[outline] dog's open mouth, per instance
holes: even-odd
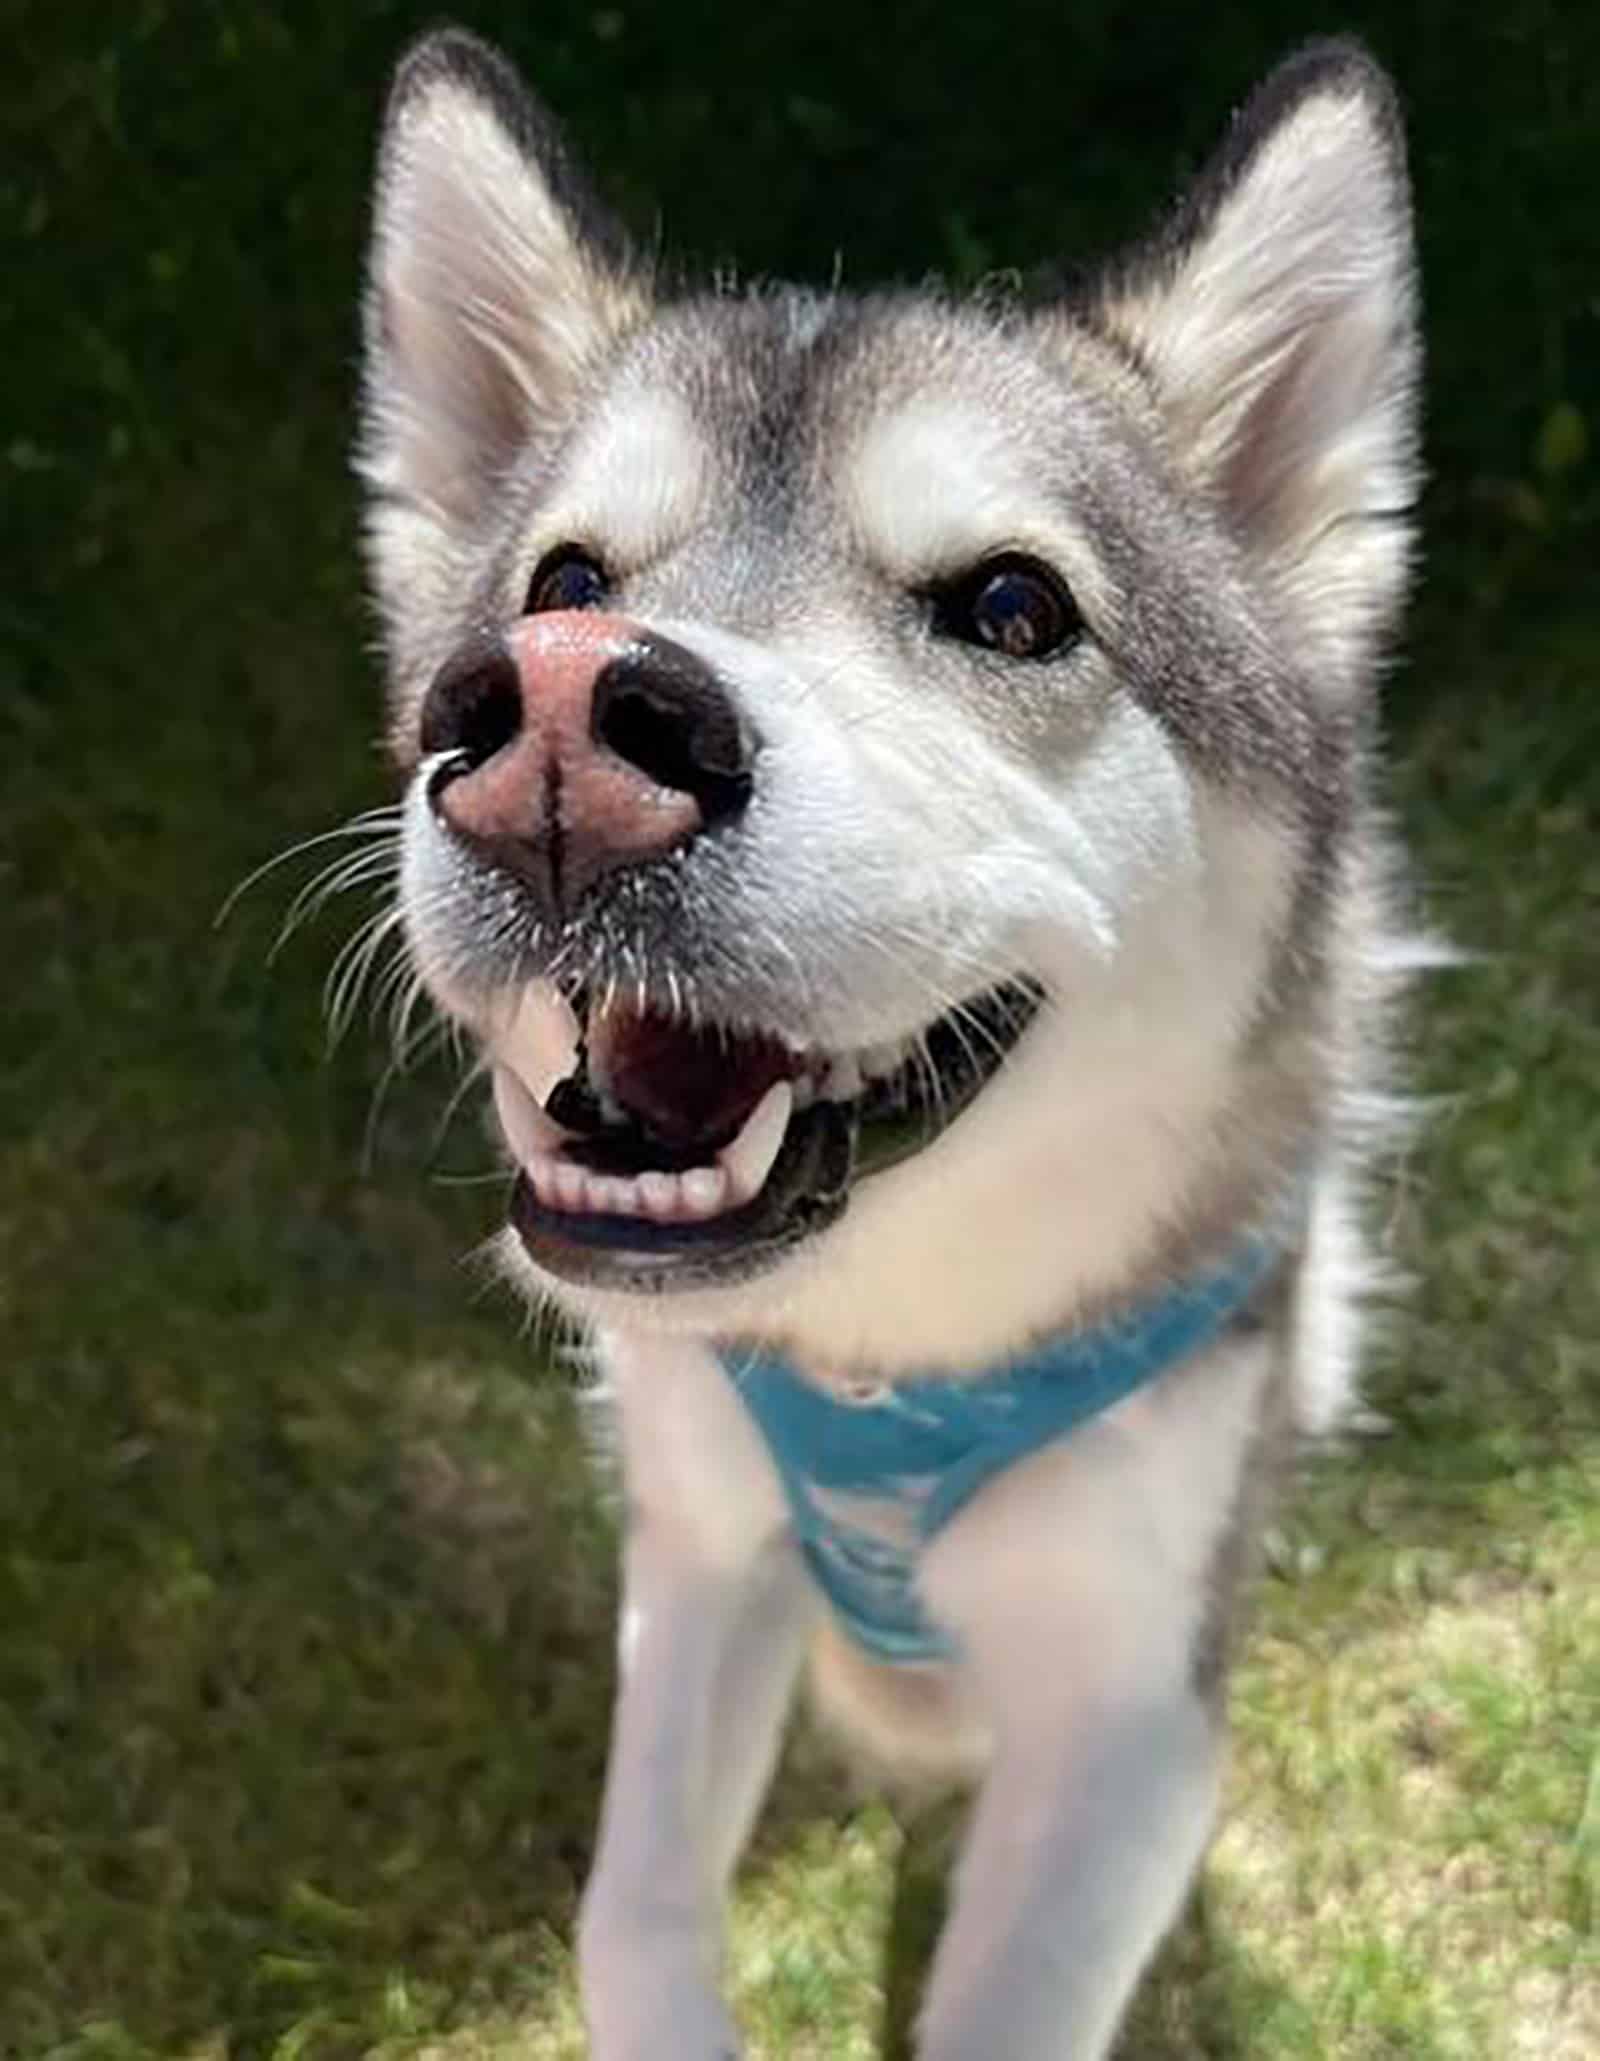
[[[510,1219],[532,1258],[551,1273],[589,1285],[637,1290],[698,1286],[748,1277],[842,1215],[854,1181],[921,1149],[950,1124],[1001,1065],[1035,1014],[1041,991],[1018,980],[989,990],[899,1044],[840,1054],[793,1043],[771,1032],[698,1024],[613,1002],[574,1011],[546,995],[544,1053],[566,1047],[561,1061],[514,1065],[502,1048],[494,1072],[496,1109],[517,1168]]]

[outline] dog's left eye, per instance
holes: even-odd
[[[1066,584],[1048,566],[1019,554],[1007,554],[986,561],[933,593],[933,625],[939,634],[987,647],[1013,659],[1047,658],[1078,638],[1085,625]]]
[[[547,553],[537,566],[530,582],[524,607],[524,613],[589,609],[598,606],[609,593],[610,583],[601,565],[581,547],[568,544]]]

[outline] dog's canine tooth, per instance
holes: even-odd
[[[553,1159],[569,1135],[547,1115],[523,1077],[503,1063],[493,1069],[493,1092],[496,1111],[507,1146],[518,1163],[531,1170],[534,1162]]]
[[[778,1081],[766,1091],[734,1139],[717,1154],[719,1168],[724,1174],[735,1205],[752,1200],[765,1182],[775,1160],[796,1101],[794,1082]]]
[[[536,1103],[543,1106],[557,1082],[571,1074],[577,1066],[581,1034],[578,1019],[570,1003],[549,980],[534,980],[523,987],[505,1025],[494,1033],[490,1041],[498,1062],[513,1071]]]

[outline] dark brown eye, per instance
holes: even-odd
[[[1064,582],[1046,565],[1015,553],[991,558],[934,592],[934,627],[939,634],[991,649],[1013,659],[1045,659],[1077,639],[1083,628],[1083,620]]]
[[[579,546],[566,544],[551,551],[541,560],[531,579],[525,604],[524,613],[590,609],[599,605],[609,594],[609,582],[603,569],[596,560]]]

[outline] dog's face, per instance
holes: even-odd
[[[929,296],[665,293],[631,264],[513,75],[477,43],[452,32],[421,45],[398,74],[382,151],[370,296],[365,475],[372,490],[371,550],[390,651],[394,747],[410,775],[402,882],[411,951],[436,1001],[480,1037],[512,1156],[518,1264],[576,1307],[715,1328],[787,1324],[943,1265],[977,1222],[991,1269],[1015,1253],[1017,1323],[1051,1316],[1034,1225],[1063,1183],[1102,1182],[1106,1219],[1171,1207],[1250,1091],[1280,1023],[1314,1034],[1374,647],[1399,599],[1411,482],[1413,345],[1405,189],[1385,88],[1350,51],[1309,52],[1270,81],[1168,233],[1070,301],[1028,309]]]

